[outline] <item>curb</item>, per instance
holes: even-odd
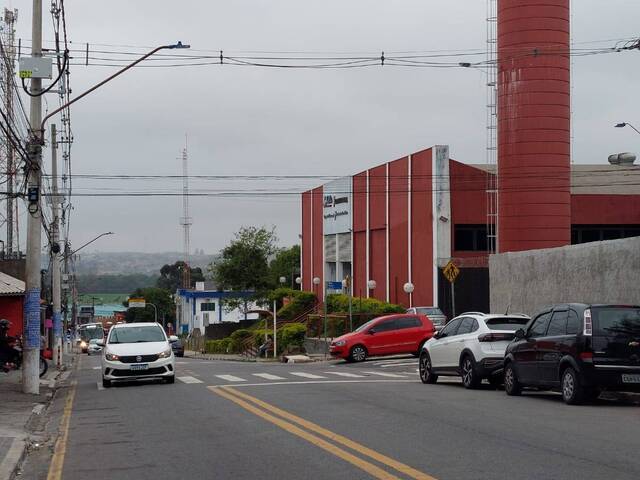
[[[15,478],[20,466],[25,458],[27,450],[27,441],[24,439],[14,438],[11,446],[5,457],[0,464],[0,478],[9,480],[13,480]]]

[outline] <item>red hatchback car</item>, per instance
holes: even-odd
[[[350,361],[358,362],[363,361],[369,356],[373,356],[408,353],[418,355],[424,343],[435,334],[435,327],[426,315],[404,314],[395,314],[376,318],[364,324],[351,333],[346,334],[333,340],[330,346],[330,352],[332,356]]]

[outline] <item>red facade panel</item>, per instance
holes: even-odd
[[[8,319],[11,323],[11,327],[8,332],[8,335],[13,336],[18,336],[22,335],[23,329],[23,296],[0,296],[0,318]]]
[[[640,225],[640,195],[572,195],[572,224],[595,225],[604,225],[608,224],[613,225]]]
[[[302,193],[302,275],[302,289],[308,291],[312,291],[312,283],[311,266],[313,259],[311,230],[311,192],[310,191]]]
[[[407,157],[389,163],[389,256],[390,260],[389,267],[389,299],[391,303],[396,303],[409,306],[409,298],[402,288],[408,280],[408,162]]]
[[[375,280],[377,284],[376,288],[369,292],[369,296],[385,301],[386,297],[386,230],[384,229],[370,230],[370,279]]]
[[[323,187],[318,187],[312,190],[313,227],[312,245],[313,251],[312,276],[320,278],[320,284],[317,286],[313,286],[312,290],[322,299],[324,276],[324,268],[323,261],[324,257],[323,250]]]
[[[366,276],[366,231],[361,231],[359,232],[354,232],[353,239],[354,243],[353,248],[353,296],[366,297],[366,285],[367,281]]]
[[[433,305],[433,245],[432,192],[432,150],[429,149],[412,155],[411,164],[411,235],[412,253],[411,257],[412,281],[415,287],[413,295],[413,306],[428,306]]]
[[[377,229],[386,228],[386,164],[369,170],[369,224],[371,230]]]
[[[353,176],[353,205],[352,214],[353,230],[356,232],[366,230],[366,191],[367,185],[366,172],[363,172]]]
[[[503,252],[562,246],[570,243],[571,208],[570,189],[570,83],[569,38],[570,24],[569,0],[498,0],[498,93],[499,243],[499,251]]]

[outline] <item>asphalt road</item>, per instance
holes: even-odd
[[[68,433],[63,444],[65,456],[56,455],[61,467],[59,478],[66,480],[131,479],[367,479],[371,478],[430,479],[636,479],[640,477],[640,408],[624,402],[601,401],[594,405],[574,407],[564,405],[557,394],[532,393],[516,399],[488,387],[468,392],[455,379],[434,385],[421,385],[416,372],[417,360],[411,357],[369,361],[362,364],[326,363],[291,365],[179,359],[176,384],[138,383],[103,389],[99,382],[99,358],[82,356],[76,374],[77,386],[68,392],[74,396],[72,405],[68,400]]]

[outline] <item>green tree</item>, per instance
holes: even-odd
[[[175,304],[171,296],[171,292],[162,288],[152,287],[147,288],[138,288],[129,295],[133,298],[144,298],[147,303],[146,308],[128,308],[125,316],[126,322],[153,322],[155,318],[155,312],[153,307],[148,304],[151,303],[157,307],[158,319],[158,323],[169,322],[175,324]],[[123,306],[128,307],[128,303],[124,301]]]
[[[273,229],[250,227],[242,227],[235,235],[233,240],[221,251],[220,258],[209,267],[218,288],[227,290],[246,291],[256,291],[255,299],[262,299],[270,286],[269,258],[277,252],[276,244],[277,238]],[[229,299],[225,302],[229,308],[236,308],[247,301],[240,299]]]
[[[300,245],[295,245],[289,248],[279,249],[275,256],[269,265],[269,279],[270,287],[274,289],[283,286],[297,289],[301,288],[295,283],[295,277],[299,274],[300,262]],[[280,277],[285,277],[286,281],[282,286],[279,281]]]
[[[162,267],[160,271],[160,276],[156,282],[156,286],[167,290],[173,292],[182,287],[182,275],[186,264],[182,261],[178,261],[171,265],[167,264]],[[196,267],[194,268],[190,268],[190,274],[191,286],[195,285],[196,282],[204,281],[204,275],[201,268]]]

